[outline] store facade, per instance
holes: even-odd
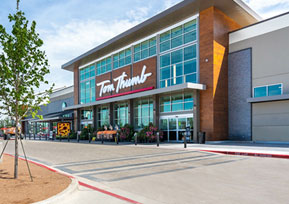
[[[73,119],[73,111],[69,110],[63,111],[63,109],[74,104],[74,90],[73,85],[69,87],[65,87],[54,90],[50,95],[50,103],[45,106],[43,104],[40,108],[42,109],[36,114],[43,116],[43,119],[38,119],[37,117],[33,118],[29,116],[22,120],[22,133],[28,137],[33,138],[34,136],[38,138],[43,137],[50,137],[57,134],[57,123],[62,122],[68,122],[72,125],[74,124]]]
[[[240,1],[224,0],[213,1],[186,0],[112,39],[63,65],[62,69],[74,72],[74,104],[62,110],[74,110],[74,130],[80,130],[91,124],[95,129],[105,125],[122,126],[126,124],[132,124],[136,131],[152,123],[164,132],[164,141],[181,141],[186,127],[190,127],[192,135],[191,140],[196,142],[198,131],[207,132],[207,140],[223,140],[228,138],[228,60],[229,32],[247,25],[257,22],[259,18],[253,11]]]
[[[267,142],[289,142],[289,68],[288,64],[289,42],[288,38],[289,34],[289,13],[285,13],[250,26],[230,33],[229,60],[229,119],[230,123],[229,128],[229,135],[231,140],[247,140]]]

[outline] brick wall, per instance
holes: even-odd
[[[200,91],[200,129],[207,133],[207,140],[223,140],[228,139],[228,45],[229,41],[228,32],[240,28],[240,26],[222,12],[214,7],[210,7],[200,13],[200,26],[199,24],[200,32],[200,83],[207,85],[207,91]]]

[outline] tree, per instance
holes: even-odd
[[[44,42],[39,38],[39,34],[36,33],[36,23],[34,20],[30,25],[25,15],[19,8],[19,0],[17,0],[17,9],[15,14],[9,14],[8,19],[12,26],[11,32],[7,32],[4,26],[0,25],[0,51],[0,73],[0,102],[1,100],[0,109],[1,113],[7,115],[15,120],[16,126],[19,126],[20,121],[25,117],[30,114],[34,117],[43,118],[37,114],[41,104],[47,103],[49,99],[49,95],[52,91],[54,84],[48,89],[40,93],[34,93],[40,89],[41,84],[48,84],[48,81],[45,80],[44,76],[50,72],[47,57],[44,51],[40,49]],[[18,147],[19,133],[18,128],[16,128],[15,141],[15,151],[14,178],[18,178]]]

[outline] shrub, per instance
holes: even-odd
[[[77,139],[77,134],[73,129],[69,134],[69,138],[72,139]]]
[[[119,136],[121,140],[124,140],[131,141],[133,137],[134,133],[134,129],[132,125],[126,124],[118,130]]]
[[[153,125],[153,123],[149,123],[149,125],[144,127],[139,133],[138,131],[138,140],[141,142],[152,142],[156,141],[157,137],[158,128]],[[162,138],[162,134],[160,134],[160,139]]]
[[[91,126],[91,125],[86,126],[88,127],[83,128],[82,132],[81,130],[80,138],[78,139],[83,140],[88,140],[89,138],[89,133],[93,133],[94,130],[93,129]]]

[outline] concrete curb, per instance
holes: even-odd
[[[47,199],[42,201],[36,202],[33,204],[48,204],[61,201],[62,200],[69,196],[77,190],[78,190],[79,183],[77,179],[75,178],[71,178],[70,176],[70,178],[72,181],[70,185],[63,191]]]
[[[284,159],[289,159],[289,155],[285,154],[279,154],[263,153],[252,152],[238,151],[230,151],[214,150],[207,150],[201,149],[203,150],[198,150],[201,151],[213,153],[225,154],[230,155],[249,156],[258,157],[277,158]]]
[[[0,154],[1,156],[1,153],[4,147],[4,144],[1,140],[0,143]],[[0,157],[0,163],[2,163],[2,160],[4,155],[3,153],[2,157]]]

